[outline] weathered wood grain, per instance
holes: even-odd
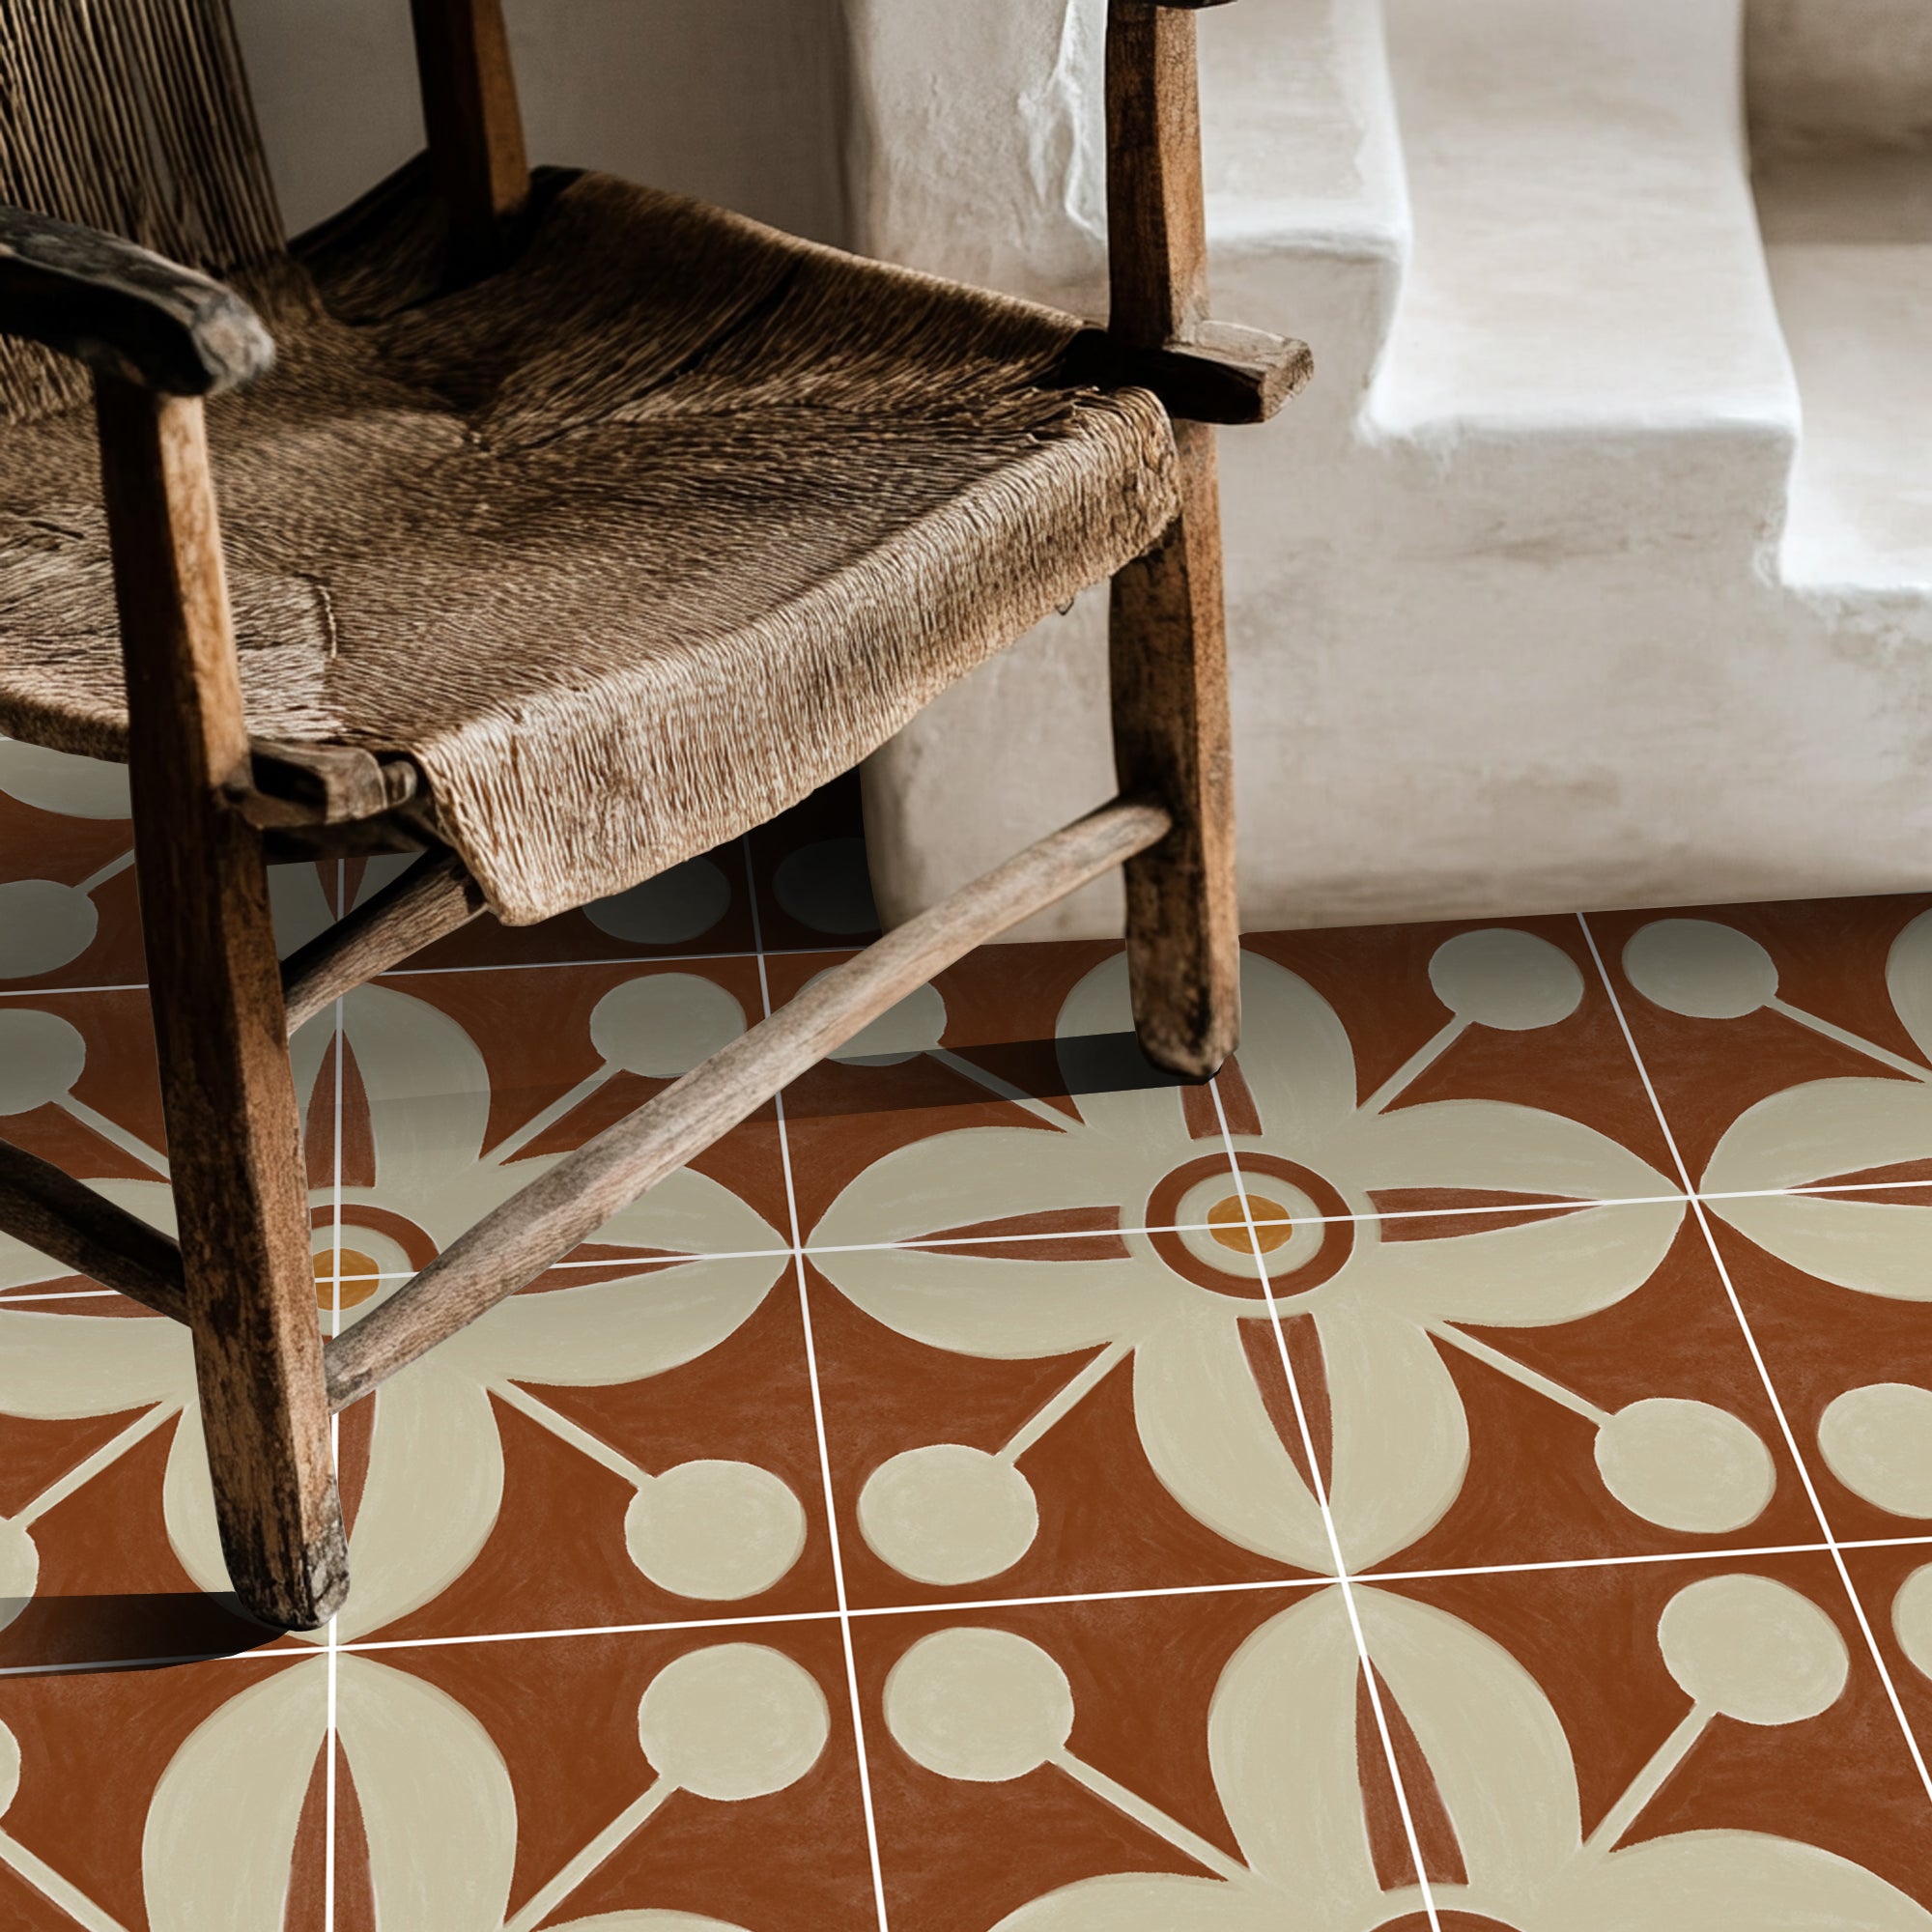
[[[449,213],[459,271],[480,275],[499,265],[511,227],[528,198],[530,182],[513,68],[500,0],[412,0],[419,83],[434,178]]]
[[[291,955],[281,968],[290,1035],[337,998],[477,917],[486,907],[482,891],[455,853],[441,850],[426,853],[399,876],[335,924]]]
[[[1107,388],[1137,386],[1151,389],[1174,418],[1228,426],[1256,424],[1270,419],[1311,378],[1314,363],[1306,343],[1206,318],[1195,323],[1192,340],[1152,349],[1137,348],[1101,329],[1084,330],[1071,341],[1056,378],[1070,384]]]
[[[1158,547],[1116,575],[1110,610],[1110,668],[1116,765],[1121,790],[1158,797],[1175,821],[1169,838],[1126,866],[1128,958],[1137,1032],[1149,1057],[1187,1078],[1208,1077],[1236,1044],[1240,1023],[1232,765],[1218,502],[1212,429],[1201,421],[1176,423],[1181,509]],[[1108,331],[1126,351],[1157,351],[1210,336],[1193,14],[1135,0],[1110,0],[1107,50],[1107,136],[1111,308]]]
[[[826,974],[781,1009],[630,1115],[570,1153],[440,1254],[414,1280],[327,1347],[329,1400],[338,1407],[354,1402],[570,1253],[614,1213],[704,1149],[881,1013],[972,950],[1163,838],[1171,820],[1160,806],[1121,800],[1059,831]]]
[[[307,1628],[324,1622],[347,1590],[347,1556],[330,1458],[300,1140],[260,833],[228,806],[222,789],[249,760],[200,402],[156,396],[112,378],[97,379],[97,414],[130,716],[130,776],[138,880],[190,1327],[218,1521],[231,1578],[244,1605],[268,1623]]]
[[[0,207],[0,333],[36,341],[107,374],[160,393],[187,397],[214,394],[252,382],[272,367],[275,345],[248,304],[224,285],[118,238],[21,210]]]
[[[6,1141],[0,1141],[0,1229],[90,1279],[179,1321],[188,1319],[181,1253],[178,1242],[44,1159]]]

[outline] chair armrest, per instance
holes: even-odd
[[[249,305],[226,286],[116,237],[19,210],[0,207],[0,335],[24,338],[75,357],[93,369],[162,394],[184,397],[211,395],[247,384],[269,371],[275,355],[272,340]]]

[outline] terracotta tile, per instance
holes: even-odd
[[[0,737],[0,989],[127,983],[142,978],[137,898],[131,867],[131,837],[127,815],[125,774],[121,768],[46,752]]]
[[[1404,1571],[1822,1542],[1822,1534],[1748,1347],[1695,1219],[1680,1204],[1626,1205],[1528,1219],[1492,1233],[1468,1217],[1421,1217],[1381,1230],[1385,1272],[1357,1283],[1357,1299],[1365,1305],[1410,1306],[1435,1361],[1420,1358],[1427,1375],[1378,1381],[1373,1365],[1366,1401],[1380,1395],[1381,1453],[1419,1462],[1438,1432],[1454,1438],[1459,1412],[1466,1441],[1460,1476],[1438,1449],[1445,1504],[1439,1518],[1385,1555],[1374,1552],[1375,1567]],[[1337,1487],[1334,1506],[1346,1531],[1359,1513],[1357,1500],[1387,1494],[1393,1474],[1377,1483],[1366,1474],[1351,1493]],[[1319,1350],[1300,1374],[1310,1402],[1324,1382],[1346,1396],[1346,1353],[1326,1373]],[[1382,1376],[1396,1375],[1404,1356],[1390,1345]],[[1437,1431],[1428,1429],[1434,1382]],[[1321,1330],[1325,1310],[1315,1309],[1312,1325]]]
[[[566,1152],[642,1104],[683,1071],[758,1019],[762,1011],[755,959],[727,959],[395,976],[378,982],[385,999],[402,999],[451,1023],[414,1040],[424,1065],[419,1076],[393,1095],[400,1128],[427,1137],[412,1156],[446,1164],[460,1192],[466,1173]],[[737,1208],[719,1202],[716,1225],[700,1240],[705,1252],[789,1248],[788,1219],[775,1112],[767,1108],[698,1157],[696,1168],[739,1197]],[[371,1151],[357,1122],[366,1116],[366,1076],[354,1066],[345,1093],[345,1182],[362,1186]],[[606,1231],[582,1255],[638,1248]],[[352,1052],[359,1022],[352,994],[347,1012]],[[396,1020],[396,1039],[412,1033],[405,1019]]]
[[[358,1579],[344,1613],[344,1633],[433,1635],[824,1607],[835,1602],[802,1325],[786,1239],[776,1122],[753,1122],[618,1216],[564,1265],[378,1393],[372,1412],[344,1416],[340,1463]],[[407,977],[349,997],[342,1105],[343,1250],[362,1299],[346,1316],[351,1322],[525,1179],[519,1170],[570,1149],[639,1103],[756,1013],[755,963],[723,960],[691,967],[608,966]]]
[[[1055,1024],[1075,989],[1121,952],[1117,944],[1093,943],[983,948],[942,975],[785,1091],[787,1138],[800,1217],[809,1241],[853,1242],[955,1235],[1020,1218],[1022,1231],[1143,1225],[1154,1182],[1198,1152],[1222,1155],[1220,1130],[1208,1091],[1184,1089],[1146,1061],[1122,1021],[1061,1050]],[[772,957],[767,963],[775,1008],[850,954],[821,953]],[[1049,1177],[1064,1175],[1066,1192],[1023,1202],[1014,1196],[1013,1169],[1030,1170],[1037,1161],[1044,1171],[1026,1182],[1030,1198]],[[1165,1137],[1175,1158],[1150,1174],[1139,1142]]]
[[[860,1606],[1171,1587],[1307,1576],[1332,1567],[1270,1322],[1238,1315],[1261,1304],[1195,1290],[1144,1254],[1079,1241],[980,1249],[870,1251],[839,1274],[844,1293],[814,1268],[811,1299],[816,1355],[848,1594]],[[1170,1320],[1147,1333],[1143,1318],[1165,1303]]]
[[[1850,1539],[1932,1533],[1932,1306],[1922,1299],[1923,1260],[1932,1237],[1932,1201],[1907,1191],[1861,1201],[1797,1196],[1712,1202],[1710,1209],[1719,1248],[1836,1537]]]
[[[1188,1915],[1189,1891],[1218,1893],[1214,1875],[1242,1856],[1209,1756],[1208,1709],[1228,1662],[1264,1625],[1325,1592],[1287,1589],[855,1618],[853,1640],[889,1921],[894,1932],[980,1932],[1059,1889],[1125,1874],[1173,1875],[1169,1918],[1139,1915],[1141,1923],[1217,1923]],[[1068,1924],[1128,1923],[1129,1895],[1111,1916],[1099,1897]],[[1248,1922],[1295,1924],[1295,1915],[1264,1911]],[[1117,1803],[1095,1786],[1104,1778],[1132,1798]]]
[[[1932,1906],[1932,1807],[1833,1560],[1824,1551],[1406,1581],[1356,1593],[1437,1904],[1520,1922],[1499,1906],[1516,1859],[1522,1881],[1579,1830],[1609,1856],[1574,1865],[1569,1907],[1546,1922],[1663,1923],[1669,1900],[1726,1897],[1739,1925],[1917,1923],[1882,1886]]]
[[[201,1923],[323,1932],[326,1846],[325,1809],[306,1789],[323,1743],[327,1713],[326,1665],[314,1656],[298,1662],[242,1658],[155,1669],[0,1677],[0,1921],[19,1932],[71,1932],[75,1923],[142,1932],[151,1925]],[[290,1804],[249,1776],[258,1762],[305,1753]]]
[[[1915,895],[1597,915],[1589,920],[1641,1054],[1690,1173],[1706,1190],[1728,1191],[1872,1179],[1890,1181],[1932,1179],[1932,1102],[1922,1094],[1932,1028],[1932,900]]]
[[[336,1928],[371,1932],[378,1923],[557,1925],[617,1914],[695,1914],[694,1922],[795,1932],[874,1924],[872,1881],[842,1647],[836,1621],[347,1654],[340,1661]],[[392,1808],[432,1765],[442,1788],[413,1793],[421,1829],[406,1835]]]
[[[734,1609],[810,1611],[835,1602],[804,1340],[787,1243],[766,1216],[783,1212],[775,1122],[732,1135],[696,1171],[674,1175],[564,1266],[343,1418],[341,1458],[357,1581],[342,1628],[355,1635],[399,1624],[416,1635],[672,1619]],[[570,1148],[668,1079],[697,1031],[742,1023],[756,966],[728,960],[697,972],[635,966],[414,977],[350,996],[341,1068],[342,1236],[333,1238],[336,1068],[332,1023],[298,1056],[310,1109],[319,1304],[342,1292],[351,1323],[521,1180],[520,1164]],[[0,1309],[0,1441],[28,1507],[79,1467],[91,1478],[37,1520],[8,1562],[25,1598],[37,1566],[42,1593],[0,1648],[27,1662],[69,1659],[105,1643],[121,1656],[168,1605],[110,1612],[97,1598],[172,1598],[226,1584],[207,1515],[198,1431],[170,1420],[193,1395],[185,1334],[111,1297],[80,1297]],[[90,1178],[116,1174],[132,1203],[163,1216],[163,1184],[109,1136],[159,1132],[152,1067],[133,1077],[147,1016],[139,995],[53,995],[0,1020],[41,1042],[7,1062],[15,1082],[80,1069],[70,1098],[18,1113],[16,1138]],[[541,1115],[606,1064],[604,1048],[636,1065],[542,1127]],[[172,1455],[186,1488],[163,1515],[164,1475]],[[146,1414],[153,1434],[90,1465]],[[489,1154],[539,1122],[509,1163]],[[22,1293],[76,1284],[21,1279]]]
[[[1905,1715],[1925,1759],[1932,1763],[1932,1539],[1884,1548],[1847,1548],[1842,1554]]]
[[[750,857],[755,881],[762,946],[773,952],[804,948],[863,945],[879,933],[867,867],[858,771],[835,780],[749,836]]]
[[[1604,1198],[1603,1184],[1614,1179],[1623,1193],[1646,1196],[1677,1189],[1667,1147],[1577,921],[1549,918],[1487,923],[1464,922],[1249,936],[1244,949],[1291,971],[1313,995],[1263,985],[1247,998],[1242,1064],[1267,1124],[1268,1104],[1259,1083],[1279,1081],[1290,1097],[1340,1022],[1353,1062],[1336,1065],[1337,1097],[1361,1110],[1361,1126],[1379,1117],[1395,1129],[1396,1144],[1374,1171],[1330,1176],[1358,1210],[1395,1211],[1549,1198]],[[1603,1179],[1591,1186],[1550,1165],[1564,1154],[1587,1162],[1597,1136],[1625,1151],[1621,1163],[1600,1152]],[[1498,1106],[1534,1112],[1516,1135]],[[1457,1102],[1456,1112],[1423,1116],[1423,1108]],[[1460,1141],[1471,1157],[1458,1163],[1449,1151]]]
[[[165,1136],[151,1018],[144,991],[99,990],[83,992],[41,992],[0,1002],[0,1136],[89,1181],[104,1185],[122,1205],[162,1225],[173,1225],[165,1177]],[[0,1236],[0,1298],[93,1287],[5,1236]],[[319,1122],[316,1179],[325,1178],[332,1137],[332,1120]],[[329,1030],[327,1024],[302,1036],[311,1053]]]
[[[1752,1927],[1914,1922],[1907,1900],[1932,1900],[1928,1802],[1829,1556],[1652,1564],[1357,1588],[1356,1597],[1396,1766],[1441,1924],[1460,1932],[1507,1925],[1700,1923],[1718,1898]],[[1427,1922],[1397,1789],[1340,1592],[1318,1589],[859,1619],[855,1639],[885,1880],[894,1932],[969,1932],[1071,1885],[1088,1888],[1040,1910],[1042,1923],[1321,1924],[1415,1932]]]

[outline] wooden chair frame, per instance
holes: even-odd
[[[316,1319],[307,1189],[287,1036],[331,1001],[482,911],[482,894],[427,830],[413,765],[358,752],[251,742],[244,721],[200,399],[262,373],[273,350],[245,305],[219,285],[94,232],[10,213],[0,242],[0,331],[42,341],[91,363],[128,690],[136,858],[180,1239],[171,1239],[38,1157],[0,1142],[0,1228],[189,1327],[225,1558],[242,1604],[268,1625],[312,1628],[330,1616],[348,1589],[347,1550],[328,1447],[328,1418],[559,1261],[609,1218],[938,971],[1112,867],[1125,866],[1134,1022],[1149,1056],[1182,1076],[1208,1077],[1236,1043],[1238,1009],[1232,782],[1212,422],[1261,421],[1307,376],[1302,346],[1208,321],[1193,11],[1218,0],[1110,0],[1106,83],[1112,315],[1068,353],[1069,380],[1144,383],[1177,417],[1182,509],[1157,548],[1117,574],[1111,603],[1112,710],[1120,796],[890,934],[550,1170],[447,1248],[386,1303],[325,1347]],[[465,272],[486,273],[529,185],[499,0],[412,0],[430,151]],[[427,847],[411,869],[327,933],[277,964],[265,865],[279,855]]]

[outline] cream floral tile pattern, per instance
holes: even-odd
[[[1578,1932],[1656,1926],[1932,1928],[1932,1325],[1918,1217],[1932,1202],[1932,915],[1911,902],[1257,937],[1249,945],[1243,1051],[1211,1090],[1177,1089],[1132,1053],[1120,959],[1109,946],[995,950],[961,963],[531,1288],[342,1419],[339,1455],[357,1586],[331,1631],[270,1642],[223,1605],[185,1350],[176,1331],[14,1243],[0,1244],[0,1924],[101,1931],[789,1932],[874,1924],[903,1932],[1303,1925],[1328,1932]],[[299,1037],[322,1323],[357,1321],[469,1221],[864,940],[870,922],[849,787],[660,887],[531,936],[478,931],[350,1000]],[[0,1128],[166,1224],[165,1160],[142,996],[115,775],[0,744]],[[381,886],[379,867],[289,867],[275,887],[287,944]]]

